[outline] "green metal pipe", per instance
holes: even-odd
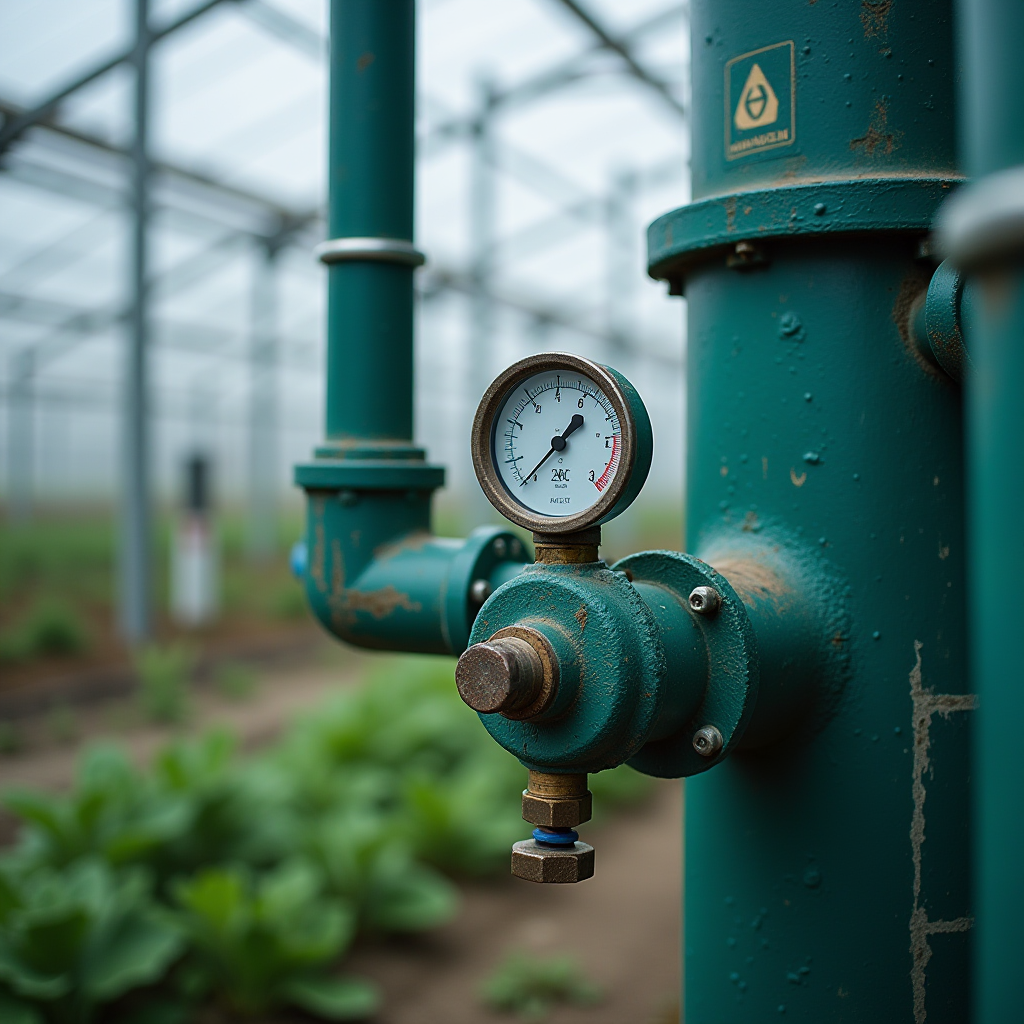
[[[308,494],[305,583],[311,607],[326,629],[342,640],[366,648],[456,654],[465,648],[473,618],[489,591],[520,571],[528,553],[514,535],[493,528],[477,531],[467,539],[436,538],[431,531],[431,494],[444,483],[444,469],[425,462],[425,452],[413,442],[413,271],[424,259],[413,247],[415,8],[413,0],[335,0],[331,3],[329,237],[318,249],[328,268],[326,439],[310,462],[296,467],[295,478]]]
[[[965,117],[962,124],[963,157],[968,170],[979,178],[943,214],[941,225],[950,261],[965,274],[975,297],[968,341],[974,366],[966,381],[971,608],[973,684],[980,698],[974,733],[975,867],[976,943],[974,1021],[984,1024],[1024,1019],[1024,870],[1024,817],[1018,812],[1024,801],[1024,749],[1019,738],[1024,715],[1024,655],[1019,642],[1024,618],[1024,549],[1020,529],[1020,511],[1024,504],[1024,332],[1024,91],[1020,86],[1021,51],[1024,46],[1024,6],[1015,0],[973,0],[959,3],[961,49],[964,65],[961,87]]]
[[[691,5],[694,204],[660,218],[649,230],[651,272],[687,296],[689,352],[687,528],[689,549],[730,576],[723,550],[755,540],[824,570],[803,577],[821,601],[841,597],[840,625],[828,640],[842,663],[843,688],[812,718],[774,744],[736,754],[687,782],[685,890],[685,1018],[689,1024],[791,1020],[965,1021],[970,1013],[969,769],[971,694],[965,692],[967,657],[961,401],[957,385],[917,352],[908,320],[934,269],[922,246],[935,211],[956,184],[953,41],[949,3],[928,0],[840,5],[698,0]],[[758,647],[784,653],[791,641],[782,616],[774,627],[755,622]]]
[[[331,239],[394,239],[411,245],[413,234],[415,34],[415,0],[331,0],[329,191],[329,231]],[[413,434],[413,264],[366,259],[329,262],[329,291],[326,436],[343,447],[371,443],[411,445]]]

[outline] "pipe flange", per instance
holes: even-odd
[[[647,775],[669,778],[687,777],[706,771],[727,757],[740,741],[754,710],[759,682],[759,664],[753,627],[743,602],[725,578],[704,562],[690,555],[672,552],[645,552],[629,556],[612,567],[616,571],[629,571],[634,581],[666,587],[678,593],[682,602],[698,587],[710,587],[720,595],[720,604],[713,616],[690,612],[707,648],[708,680],[701,702],[688,722],[672,735],[646,744],[627,763]],[[721,734],[722,744],[711,756],[698,752],[693,741],[698,731],[714,727]]]

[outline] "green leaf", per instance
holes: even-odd
[[[409,865],[407,873],[397,878],[393,878],[387,888],[382,887],[370,904],[367,912],[368,924],[382,931],[417,931],[436,927],[452,919],[458,910],[459,902],[458,890],[444,878],[418,865]]]
[[[158,980],[181,951],[184,943],[180,932],[151,913],[147,915],[136,914],[122,925],[114,936],[90,958],[85,976],[84,987],[89,997],[99,1002],[111,1000],[132,989]]]
[[[40,1012],[29,1004],[17,999],[12,996],[0,991],[0,1020],[5,1024],[45,1024],[44,1018]]]
[[[360,1020],[370,1017],[379,1010],[380,1000],[378,991],[372,983],[357,978],[317,977],[310,976],[292,979],[280,989],[281,996],[291,1004],[324,1019],[335,1021]]]

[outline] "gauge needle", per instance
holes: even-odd
[[[541,467],[554,452],[565,450],[567,437],[584,424],[584,417],[576,413],[572,418],[568,426],[561,435],[557,435],[551,439],[551,448],[534,468],[521,482],[520,486],[524,485]]]

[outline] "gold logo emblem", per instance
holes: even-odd
[[[743,131],[765,126],[773,123],[778,119],[779,103],[778,98],[764,74],[759,64],[755,63],[752,67],[740,95],[734,114],[734,122],[737,129]]]

